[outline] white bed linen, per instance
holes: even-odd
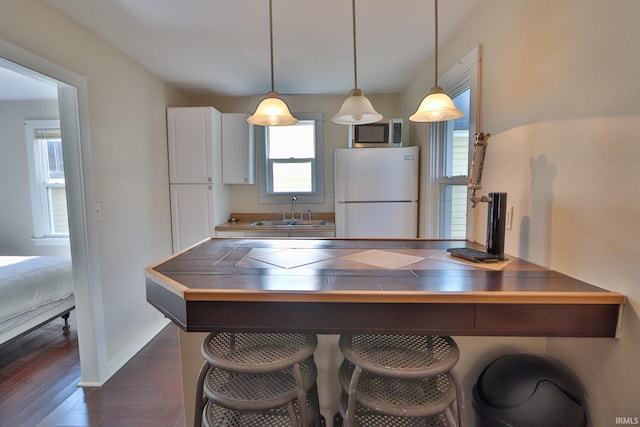
[[[71,259],[62,257],[12,257],[0,256],[0,333],[16,325],[16,321],[22,323],[25,317],[33,317],[37,315],[39,310],[43,311],[47,306],[57,305],[64,300],[72,300],[73,291],[72,270]]]

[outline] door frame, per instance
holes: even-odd
[[[0,39],[0,65],[26,75],[57,86],[65,168],[70,237],[76,309],[81,372],[81,386],[101,386],[108,377],[107,350],[102,299],[95,212],[95,206],[87,88],[86,78],[32,53]]]

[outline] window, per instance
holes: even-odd
[[[25,122],[27,148],[34,229],[34,241],[38,244],[68,244],[69,231],[67,213],[67,207],[62,143],[59,120],[50,120],[44,121],[38,120]]]
[[[458,239],[465,239],[471,231],[467,186],[473,138],[475,133],[476,111],[473,107],[477,98],[477,70],[479,66],[478,48],[477,47],[441,78],[443,88],[452,98],[457,108],[464,112],[464,117],[452,121],[433,123],[430,128],[431,134],[431,151],[430,198],[432,202],[432,213],[429,225],[432,237]]]
[[[300,202],[313,203],[324,203],[324,176],[323,157],[322,116],[318,113],[296,114],[300,122],[295,125],[258,128],[258,156],[260,167],[260,203],[288,203],[295,194]]]
[[[464,117],[451,121],[438,123],[434,126],[442,128],[435,132],[439,137],[437,143],[441,145],[439,161],[439,174],[436,178],[439,196],[439,217],[438,234],[441,238],[464,239],[466,235],[468,167],[469,155],[469,96],[470,90],[467,86],[462,92],[456,95],[450,94],[457,108],[465,113]]]
[[[310,193],[314,191],[315,150],[315,123],[311,121],[301,121],[297,124],[290,126],[275,126],[266,128],[266,136],[267,158],[270,189],[270,194],[295,193]]]

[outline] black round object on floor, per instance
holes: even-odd
[[[487,366],[481,374],[473,389],[473,405],[476,412],[476,427],[584,427],[588,423],[584,403],[584,395],[581,384],[573,374],[558,363],[540,356],[525,354],[511,354],[497,359]]]

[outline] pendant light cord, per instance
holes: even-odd
[[[273,40],[272,7],[272,0],[269,0],[269,11],[270,45],[270,49],[271,83],[271,92],[274,92],[274,67]]]
[[[434,0],[435,8],[435,85],[437,88],[438,84],[438,0]]]
[[[352,17],[353,39],[353,48],[354,70],[354,88],[358,88],[357,79],[357,66],[356,43],[356,11],[355,0],[352,0]]]

